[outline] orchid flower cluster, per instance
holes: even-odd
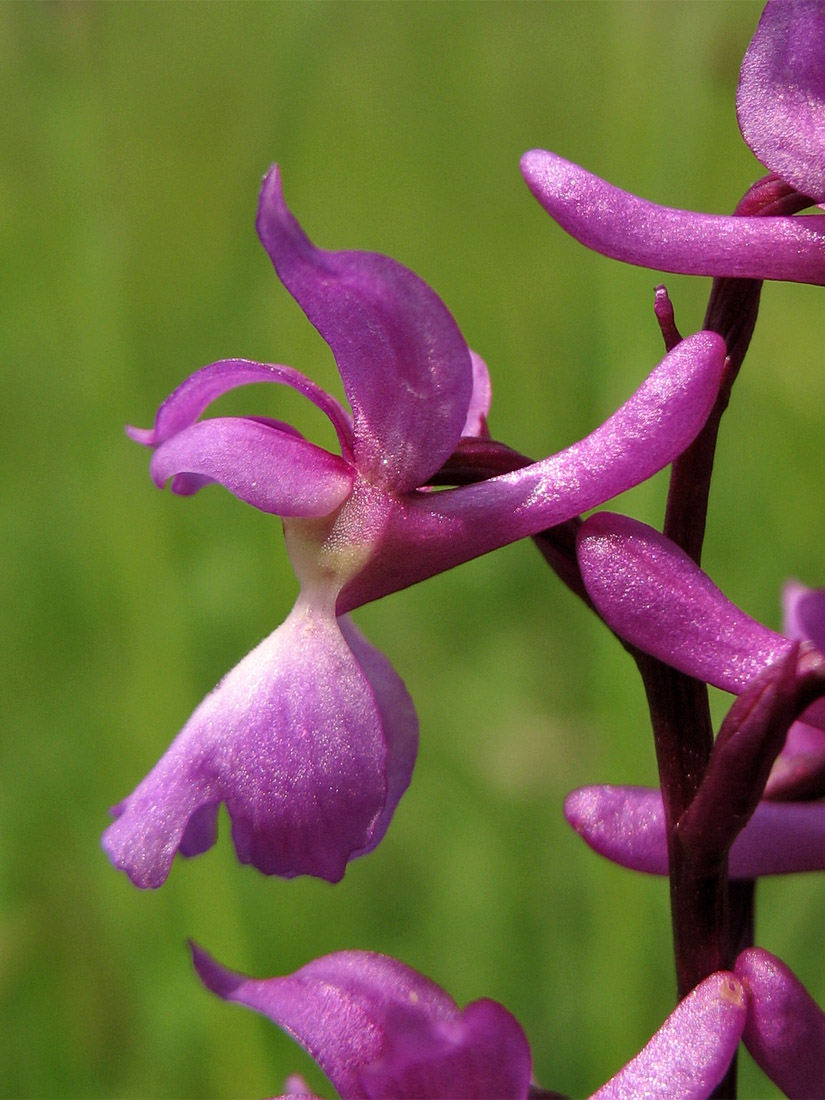
[[[349,618],[357,607],[529,536],[553,570],[618,637],[637,664],[648,700],[660,778],[659,789],[592,786],[568,795],[566,820],[597,853],[625,867],[670,878],[678,1005],[647,1045],[593,1096],[605,1098],[734,1096],[739,1042],[788,1097],[825,1097],[825,1015],[785,963],[754,942],[755,883],[762,876],[825,869],[825,594],[792,581],[784,589],[785,633],[777,635],[739,610],[700,568],[715,444],[725,408],[756,322],[763,279],[825,284],[825,233],[816,217],[798,214],[825,200],[825,7],[817,0],[769,0],[742,64],[736,110],[744,139],[766,169],[729,218],[665,208],[628,194],[548,151],[533,150],[521,160],[524,179],[544,210],[579,242],[607,256],[656,270],[714,277],[703,330],[682,338],[665,287],[656,291],[655,311],[667,352],[634,395],[588,437],[535,463],[491,437],[489,372],[435,292],[412,272],[382,254],[323,250],[311,242],[286,204],[277,167],[266,174],[256,227],[277,275],[333,352],[348,406],[290,366],[237,359],[219,360],[188,377],[160,406],[152,429],[128,429],[132,439],[151,449],[152,480],[183,496],[216,482],[259,511],[279,516],[301,591],[289,616],[207,695],[149,775],[115,808],[103,842],[110,859],[138,887],[161,887],[177,855],[195,857],[216,843],[219,806],[227,807],[237,858],[267,875],[341,880],[349,861],[377,847],[411,778],[419,739],[415,709],[399,675]],[[194,969],[207,989],[265,1014],[307,1049],[342,1098],[559,1096],[535,1083],[529,1042],[515,1017],[495,1001],[479,1000],[462,1009],[432,980],[387,956],[352,950],[317,958],[290,976],[258,980],[229,971],[193,944]],[[203,416],[210,404],[231,389],[264,380],[293,388],[328,416],[339,451],[323,450],[288,424],[265,417]],[[669,465],[672,475],[662,532],[597,508]],[[708,704],[708,683],[737,696],[715,737]],[[310,1094],[300,1077],[288,1078],[289,1095]]]

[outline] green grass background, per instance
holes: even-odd
[[[726,213],[761,170],[739,137],[732,105],[739,62],[759,15],[758,3],[78,3],[0,4],[0,320],[4,721],[0,733],[0,1089],[5,1097],[257,1097],[276,1094],[294,1069],[332,1095],[307,1058],[266,1020],[212,998],[194,980],[184,943],[191,935],[230,966],[260,975],[285,973],[326,952],[357,946],[395,954],[443,984],[460,1002],[491,995],[519,1016],[531,1040],[539,1081],[577,1097],[595,1089],[647,1040],[674,1000],[665,884],[604,865],[565,827],[560,808],[567,790],[589,782],[654,782],[653,756],[640,687],[623,652],[543,565],[527,542],[361,610],[356,618],[404,677],[421,715],[421,751],[413,783],[380,850],[351,867],[342,885],[269,880],[235,862],[226,829],[210,854],[176,865],[161,891],[141,893],[109,866],[98,845],[109,806],[135,787],[212,684],[286,615],[296,591],[278,523],[215,488],[187,501],[152,488],[145,453],[124,438],[123,424],[149,425],[158,402],[195,368],[227,355],[290,363],[339,393],[331,356],[277,280],[253,230],[258,182],[272,160],[281,163],[289,203],[319,245],[385,251],[420,273],[441,295],[494,376],[493,433],[539,457],[587,433],[638,385],[662,354],[651,306],[657,276],[594,256],[565,236],[532,200],[518,173],[518,157],[531,146],[549,147],[630,189],[667,204]],[[786,575],[822,584],[822,290],[773,284],[722,435],[705,562],[721,586],[752,614],[778,626],[778,590]],[[811,876],[760,885],[760,942],[783,956],[824,1000],[821,876]],[[290,419],[316,437],[320,421],[287,393],[253,387],[235,407]],[[683,332],[700,326],[708,281],[668,278]],[[633,516],[659,523],[667,483],[660,476],[620,502]],[[752,1066],[743,1066],[743,1095],[777,1095]]]

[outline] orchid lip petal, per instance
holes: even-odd
[[[759,218],[702,214],[660,206],[622,190],[553,153],[535,149],[522,157],[522,171],[529,188],[542,206],[565,231],[587,247],[610,258],[660,271],[707,276],[794,281],[825,285],[825,225],[817,215],[764,217]]]
[[[373,692],[380,717],[387,746],[387,766],[386,771],[387,793],[384,807],[373,828],[367,844],[353,853],[353,858],[366,854],[375,848],[385,834],[399,801],[410,784],[418,746],[418,721],[414,706],[403,682],[386,657],[372,646],[347,616],[339,618],[339,627]]]
[[[238,387],[255,383],[270,382],[288,386],[305,396],[327,416],[335,430],[345,458],[352,458],[352,428],[349,415],[338,402],[315,383],[291,367],[242,359],[218,360],[202,368],[186,378],[159,407],[152,430],[127,427],[127,434],[135,441],[148,446],[157,446],[196,422],[208,406],[220,396]]]
[[[265,1014],[300,1043],[318,1063],[344,1100],[376,1100],[394,1095],[436,1099],[447,1096],[527,1098],[531,1069],[529,1045],[517,1021],[500,1005],[487,999],[470,1004],[464,1011],[434,982],[394,959],[366,951],[345,951],[319,958],[286,977],[256,980],[223,968],[198,946],[191,944],[196,972],[206,987],[218,995]]]
[[[825,1015],[792,971],[779,959],[761,948],[749,948],[740,954],[733,969],[748,991],[750,1004],[743,1039],[750,1053],[757,1063],[786,1096],[800,1099],[825,1096]]]
[[[294,433],[253,418],[222,417],[197,422],[173,435],[157,447],[151,459],[151,472],[156,484],[161,488],[171,476],[184,478],[172,484],[178,493],[189,493],[209,481],[217,481],[242,500],[265,512],[284,516],[315,517],[328,515],[343,503],[352,489],[355,472],[343,459],[320,448]]]
[[[333,352],[354,417],[355,457],[359,472],[388,487],[402,492],[424,484],[451,454],[466,419],[472,390],[472,368],[469,350],[453,318],[440,299],[421,279],[402,265],[380,254],[350,251],[327,251],[314,247],[286,206],[276,166],[264,178],[256,227],[279,277]]]
[[[413,714],[402,715],[389,748],[372,680],[379,681],[374,662],[365,673],[328,607],[315,607],[301,597],[286,622],[255,649],[205,699],[154,769],[115,811],[117,819],[104,833],[104,846],[113,862],[140,887],[158,887],[165,881],[177,851],[202,852],[214,838],[213,811],[203,809],[225,801],[232,821],[232,833],[239,859],[266,873],[290,877],[306,873],[338,882],[349,858],[374,846],[376,831],[386,829],[388,782],[395,783],[395,801],[408,780],[417,728]],[[377,684],[385,708],[398,700],[402,687]],[[390,751],[402,757],[402,763],[387,763]]]
[[[748,998],[740,981],[732,972],[718,971],[705,979],[684,998],[641,1052],[592,1096],[590,1100],[636,1100],[640,1097],[650,1100],[702,1100],[711,1094],[726,1072],[738,1045],[746,1022]]]
[[[715,333],[701,332],[687,338],[671,351],[625,404],[587,438],[546,459],[486,481],[436,493],[413,494],[397,506],[369,567],[346,585],[339,600],[339,611],[350,609],[567,520],[598,505],[654,475],[688,447],[705,422],[717,396],[726,355],[724,340]]]
[[[604,785],[582,788],[571,793],[565,801],[565,815],[568,822],[593,850],[604,857],[626,868],[650,874],[667,875],[669,870],[665,819],[661,793],[658,789]],[[772,802],[762,801],[748,823],[733,843],[729,856],[729,875],[735,879],[750,879],[770,875],[825,870],[825,805],[820,803]]]
[[[774,0],[766,5],[743,61],[736,98],[737,116],[744,139],[757,157],[769,170],[818,203],[825,200],[825,11],[819,0]]]

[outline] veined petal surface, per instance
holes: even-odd
[[[740,954],[733,969],[748,991],[750,1003],[744,1034],[745,1044],[756,1062],[787,1097],[802,1100],[825,1097],[825,1015],[795,975],[781,960],[761,948],[750,948]]]
[[[641,1052],[592,1096],[593,1100],[706,1100],[727,1071],[744,1029],[747,1011],[747,994],[733,972],[721,971],[709,976],[684,998]]]
[[[364,671],[331,613],[301,598],[284,624],[257,647],[205,699],[151,773],[114,811],[118,818],[105,832],[103,844],[113,862],[140,887],[158,887],[165,881],[177,850],[194,855],[214,841],[214,806],[224,801],[232,820],[232,834],[239,859],[266,873],[291,877],[305,873],[338,882],[351,856],[370,849],[387,822],[388,773],[392,775],[393,798],[400,797],[414,754],[415,722],[408,699],[393,735],[394,750],[402,761],[391,765],[381,711],[399,700],[402,690],[383,666],[382,704],[377,701],[370,679],[379,679],[374,668]],[[366,642],[357,643],[362,655]]]
[[[522,171],[529,188],[542,206],[566,232],[594,251],[618,260],[659,271],[708,276],[782,280],[825,285],[825,222],[818,216],[741,217],[703,214],[661,206],[622,190],[549,151],[533,150],[522,157]]]
[[[443,990],[427,978],[392,958],[363,951],[346,951],[316,959],[288,977],[256,980],[223,968],[193,944],[193,958],[200,978],[211,991],[265,1014],[300,1043],[318,1063],[344,1100],[380,1100],[410,1098],[526,1098],[532,1069],[529,1048],[521,1028],[506,1009],[492,1001],[475,1001],[462,1012]]]
[[[172,487],[185,495],[211,481],[220,483],[240,499],[263,511],[283,516],[316,517],[328,515],[344,501],[352,489],[356,471],[342,459],[309,442],[294,432],[254,418],[221,417],[199,421],[173,435],[157,447],[151,459],[150,469],[154,482],[162,488],[170,477],[182,479]]]
[[[309,240],[285,204],[278,170],[274,166],[263,181],[257,223],[259,235],[281,279],[333,352],[354,417],[356,463],[361,473],[386,487],[402,492],[426,483],[452,452],[468,415],[473,383],[470,352],[457,326],[443,302],[418,276],[388,257],[368,252],[320,250]]]
[[[817,202],[825,201],[825,8],[820,0],[768,0],[743,61],[736,99],[738,121],[745,140],[756,156],[768,169]]]
[[[565,815],[569,823],[597,853],[627,868],[652,874],[667,875],[669,870],[665,818],[661,793],[658,789],[604,785],[582,788],[571,793],[565,801]],[[729,855],[729,875],[737,879],[751,879],[766,875],[825,870],[825,802],[774,802],[762,801],[747,824],[734,842]]]

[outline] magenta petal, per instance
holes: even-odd
[[[726,354],[724,340],[714,333],[700,332],[686,339],[670,352],[626,403],[589,436],[561,452],[511,473],[443,492],[413,494],[391,513],[381,544],[368,565],[342,592],[338,610],[347,610],[577,516],[652,476],[679,455],[695,438],[715,402]]]
[[[595,852],[626,868],[665,876],[669,870],[664,810],[659,789],[634,787],[594,786],[573,791],[565,800],[565,815],[569,823]],[[729,854],[729,873],[733,879],[750,879],[766,875],[825,870],[825,804],[818,802],[771,802],[763,801],[735,841]]]
[[[472,368],[469,350],[448,310],[435,293],[411,271],[383,255],[351,251],[330,252],[315,248],[285,205],[278,170],[274,166],[263,182],[257,223],[259,235],[282,281],[333,351],[354,416],[356,461],[360,472],[388,488],[403,492],[425,483],[452,453],[466,419],[472,390]]]
[[[782,600],[784,616],[783,623],[783,631],[789,638],[812,641],[821,651],[825,652],[825,589],[813,589],[794,581],[788,581],[783,588]]]
[[[154,427],[150,430],[128,428],[127,432],[134,441],[150,446],[156,446],[195,423],[206,408],[219,397],[235,388],[252,383],[271,382],[286,385],[303,394],[327,415],[335,428],[345,457],[351,457],[352,430],[348,415],[337,401],[309,379],[290,367],[241,359],[230,359],[215,362],[193,373],[164,401],[157,412]]]
[[[105,831],[103,844],[113,862],[140,887],[158,887],[165,881],[177,850],[199,852],[214,838],[210,807],[225,801],[232,821],[232,832],[239,859],[270,875],[312,874],[335,882],[343,876],[348,859],[374,845],[376,830],[386,829],[387,773],[391,772],[396,802],[412,751],[401,734],[415,734],[414,719],[405,711],[394,742],[404,764],[390,766],[381,710],[400,696],[397,684],[378,704],[369,677],[377,678],[373,666],[365,673],[331,615],[307,605],[302,598],[284,624],[258,646],[205,699],[151,773],[115,811],[118,819]]]
[[[205,986],[220,996],[265,1014],[298,1041],[318,1063],[344,1100],[411,1098],[527,1097],[532,1064],[528,1044],[518,1023],[502,1006],[490,1001],[475,1002],[461,1012],[453,1000],[433,982],[395,959],[369,952],[347,951],[317,959],[287,977],[257,981],[225,969],[192,944],[195,967]]]
[[[764,165],[803,194],[821,202],[825,199],[825,9],[820,0],[772,0],[766,6],[743,61],[736,99],[739,124],[746,142]]]
[[[621,515],[600,512],[586,520],[579,533],[578,556],[585,585],[600,615],[618,635],[644,651],[682,671],[736,694],[771,662],[789,653],[791,642],[753,620],[733,604],[678,546],[649,526]]]
[[[744,1034],[745,1044],[756,1062],[787,1097],[808,1100],[825,1097],[825,1015],[801,983],[784,963],[763,949],[751,948],[741,954],[735,963],[735,972],[748,991],[750,1003]]]
[[[747,995],[734,973],[721,971],[709,976],[684,998],[640,1053],[590,1098],[594,1100],[706,1100],[726,1073],[743,1032],[747,1011]]]
[[[825,285],[825,227],[818,216],[758,218],[701,214],[657,205],[622,190],[551,152],[535,149],[522,157],[522,174],[535,197],[561,227],[584,245],[606,256],[661,271],[701,275],[797,281]]]
[[[265,512],[286,516],[315,517],[327,515],[336,509],[351,492],[355,472],[343,459],[320,448],[294,433],[251,418],[222,417],[197,422],[180,431],[158,446],[152,457],[150,470],[155,483],[161,488],[170,477],[183,475],[183,480],[172,485],[177,491],[187,494],[209,481],[217,481],[242,500]]]

